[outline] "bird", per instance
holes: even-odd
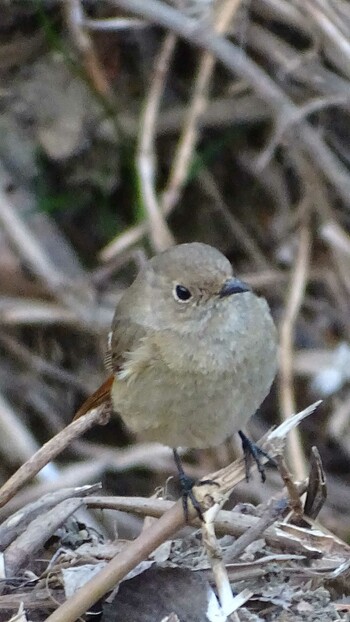
[[[239,431],[245,453],[249,451],[258,462],[258,451],[242,430],[269,392],[277,370],[277,332],[266,300],[254,293],[248,285],[235,276],[230,262],[218,249],[204,243],[194,242],[173,246],[148,260],[117,304],[108,341],[106,358],[111,374],[103,384],[79,409],[74,419],[81,417],[92,408],[109,401],[128,429],[144,441],[155,441],[172,448],[182,483],[186,489],[186,479],[177,451],[179,447],[202,449],[217,446],[234,433]]]

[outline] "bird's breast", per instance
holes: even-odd
[[[181,335],[168,330],[157,333],[144,340],[136,352],[130,354],[130,358],[120,375],[116,376],[112,391],[112,397],[115,410],[120,413],[127,427],[145,440],[153,440],[170,446],[207,447],[217,445],[234,432],[241,428],[254,413],[268,393],[276,371],[276,332],[266,305],[262,300],[255,311],[261,309],[262,315],[255,315],[254,325],[249,319],[239,325],[221,318],[216,326],[208,327],[209,333]]]

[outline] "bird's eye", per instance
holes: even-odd
[[[173,292],[175,300],[182,302],[186,302],[190,300],[192,296],[192,295],[189,289],[182,285],[178,284],[174,287],[174,288]]]

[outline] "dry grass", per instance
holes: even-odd
[[[224,610],[244,621],[244,605],[263,619],[274,620],[283,604],[287,619],[303,620],[309,606],[322,608],[329,620],[348,615],[340,596],[348,593],[345,579],[348,573],[350,432],[349,419],[350,174],[348,153],[350,16],[348,2],[258,0],[247,4],[234,0],[201,3],[203,15],[197,13],[199,3],[122,0],[83,5],[77,0],[66,0],[63,8],[57,3],[13,3],[6,6],[0,31],[0,71],[3,77],[0,159],[0,484],[0,542],[4,557],[4,583],[0,601],[0,620],[7,620],[24,603],[17,619],[43,620],[63,600],[64,568],[105,563],[107,541],[125,575],[162,544],[153,577],[145,572],[144,585],[161,582],[159,563],[192,571],[176,591],[184,591],[191,581],[215,582]],[[76,408],[104,377],[102,352],[116,301],[148,254],[172,243],[196,239],[215,245],[228,255],[238,273],[269,300],[280,334],[280,372],[272,392],[251,428],[257,438],[273,423],[288,421],[291,414],[320,398],[324,400],[317,412],[289,434],[286,452],[278,459],[281,478],[272,470],[264,487],[255,479],[247,486],[235,484],[235,503],[248,499],[254,504],[225,514],[211,490],[205,500],[212,505],[203,535],[210,566],[198,567],[201,552],[190,531],[174,535],[182,525],[181,507],[165,500],[149,498],[174,470],[170,450],[137,444],[116,421],[79,438],[103,413],[67,427]],[[235,440],[216,450],[184,457],[188,472],[197,478],[233,463]],[[72,620],[88,606],[86,596],[77,609],[71,604],[51,620]],[[99,596],[121,578],[105,567],[109,580],[95,578]],[[83,487],[102,480],[107,498],[89,497],[96,489]],[[83,534],[72,516],[89,525]],[[267,592],[272,575],[280,580]],[[167,614],[178,609],[175,596]],[[277,592],[287,581],[291,592]],[[237,587],[238,597],[231,596],[230,585]],[[309,587],[320,589],[310,596]]]

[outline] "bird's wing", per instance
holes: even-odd
[[[95,408],[104,404],[107,406],[110,402],[110,393],[114,380],[114,376],[110,375],[104,383],[90,396],[83,403],[75,414],[73,421],[74,421],[86,414],[91,410]]]
[[[114,318],[111,332],[109,336],[107,350],[107,358],[110,362],[111,371],[115,374],[122,372],[125,365],[134,351],[140,347],[142,341],[146,334],[146,328],[138,323],[129,319],[126,320],[122,318]]]
[[[129,356],[139,344],[145,333],[145,328],[128,320],[114,318],[112,329],[109,335],[105,359],[105,367],[112,373],[102,385],[90,396],[85,401],[75,414],[73,421],[84,415],[92,409],[104,404],[112,409],[111,402],[111,390],[113,383],[115,374],[123,371],[123,368]]]

